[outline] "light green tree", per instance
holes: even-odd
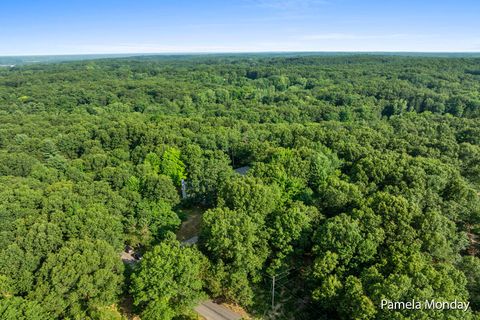
[[[181,161],[181,154],[180,150],[174,147],[170,147],[165,150],[162,156],[160,164],[160,169],[163,174],[169,176],[177,187],[181,185],[181,180],[186,178],[185,164]]]

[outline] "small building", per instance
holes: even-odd
[[[250,169],[250,166],[243,166],[245,167],[241,167],[234,169],[235,172],[243,176],[245,176]]]

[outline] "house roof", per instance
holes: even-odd
[[[249,166],[243,166],[245,167],[241,167],[234,169],[234,171],[241,175],[246,175],[250,168]]]

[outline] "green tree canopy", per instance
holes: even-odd
[[[131,292],[134,299],[134,304],[142,310],[142,318],[149,319],[172,319],[176,316],[190,313],[192,308],[199,300],[202,296],[202,278],[204,274],[206,263],[205,259],[199,251],[194,247],[181,246],[179,242],[174,239],[174,235],[170,233],[170,237],[160,243],[145,254],[140,264],[139,268],[135,272],[132,278]]]

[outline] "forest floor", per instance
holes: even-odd
[[[118,307],[121,312],[122,316],[129,320],[140,320],[139,316],[134,314],[133,309],[133,298],[130,296],[125,296],[121,301],[119,306]]]
[[[191,207],[193,208],[182,209],[182,212],[187,218],[183,221],[179,230],[177,233],[177,239],[180,241],[184,241],[192,238],[199,235],[201,229],[202,217],[205,209],[198,207]]]

